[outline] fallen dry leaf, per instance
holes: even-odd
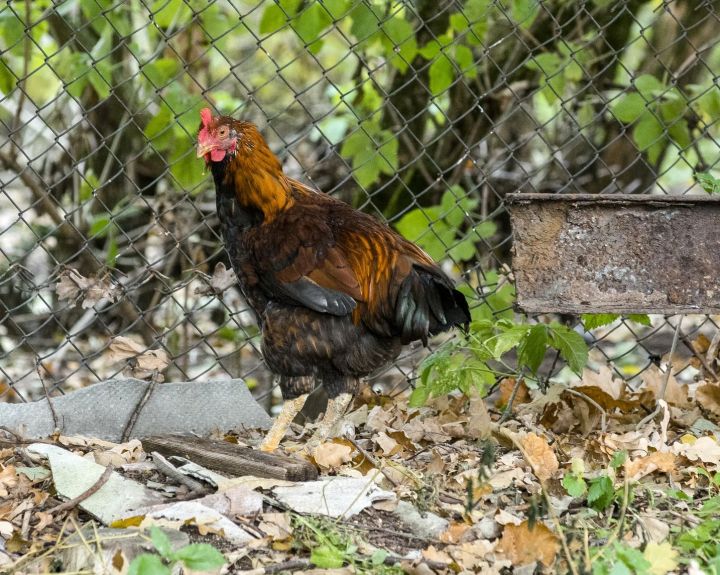
[[[471,438],[478,439],[486,439],[491,436],[492,422],[491,418],[487,410],[484,400],[474,387],[470,397],[468,409],[468,416],[467,433]]]
[[[459,545],[448,548],[450,554],[457,563],[466,570],[471,571],[478,572],[477,570],[484,562],[483,560],[487,554],[493,551],[497,543],[481,539],[473,542],[466,542]]]
[[[706,436],[701,437],[695,440],[693,436],[686,435],[682,437],[680,441],[676,442],[671,446],[673,453],[683,456],[692,461],[700,460],[705,463],[717,466],[720,464],[720,446],[713,438]]]
[[[290,514],[286,512],[264,513],[262,519],[259,525],[259,529],[273,540],[277,540],[281,541],[291,538],[293,531],[291,521]]]
[[[654,452],[649,455],[632,460],[626,461],[624,465],[625,473],[629,480],[635,481],[655,471],[660,471],[665,473],[669,473],[675,469],[675,455],[670,452]]]
[[[688,385],[678,383],[674,375],[670,374],[665,392],[664,398],[669,404],[681,407],[688,407],[690,403]],[[649,390],[653,393],[655,398],[658,398],[667,374],[661,372],[654,364],[651,368],[643,372],[641,376],[645,389]]]
[[[345,444],[332,442],[327,442],[318,446],[313,452],[313,457],[316,463],[321,467],[327,469],[334,469],[352,460],[352,448]]]
[[[497,403],[497,408],[504,408],[508,403],[516,384],[516,378],[504,378],[499,385],[499,397]],[[524,380],[521,380],[513,404],[516,406],[527,403],[531,401],[529,390],[526,385]]]
[[[558,471],[559,465],[556,455],[545,439],[533,433],[529,433],[523,437],[521,441],[524,449],[529,459],[534,472],[541,482],[550,478]]]
[[[0,471],[0,498],[5,498],[9,496],[9,490],[16,486],[18,482],[18,476],[14,466],[10,465]]]
[[[71,268],[66,268],[62,273],[59,280],[56,285],[56,292],[59,300],[78,300],[82,297],[82,308],[86,309],[92,307],[103,299],[109,299],[115,301],[118,297],[120,293],[118,286],[112,284],[108,276],[100,278],[86,278]]]
[[[650,567],[647,572],[650,575],[665,575],[669,572],[674,571],[678,565],[678,553],[669,542],[658,544],[650,541],[647,545],[643,553],[644,558],[650,563]]]
[[[111,361],[129,360],[130,365],[135,376],[142,379],[163,371],[168,365],[170,360],[167,354],[164,350],[151,350],[127,337],[121,336],[113,338],[109,347]]]
[[[396,440],[387,435],[386,433],[381,431],[372,438],[378,446],[382,449],[384,456],[391,456],[396,454],[402,449]]]
[[[696,389],[695,398],[696,402],[704,409],[707,410],[716,415],[720,415],[720,386],[715,384],[705,384],[700,386]]]
[[[529,522],[525,521],[519,525],[508,524],[503,531],[502,537],[496,548],[497,552],[503,553],[515,566],[523,565],[537,561],[541,562],[546,566],[550,566],[554,561],[559,548],[559,543],[554,533],[542,523],[536,523],[531,531],[528,526]]]
[[[430,544],[426,549],[422,550],[422,554],[423,558],[429,561],[436,561],[436,562],[449,564],[453,561],[449,554],[444,551],[438,549]]]
[[[216,263],[216,265],[212,276],[206,284],[195,289],[195,293],[199,295],[213,295],[222,296],[222,293],[237,283],[237,278],[233,269],[228,270],[222,262]]]

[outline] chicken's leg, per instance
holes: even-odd
[[[283,405],[281,412],[276,419],[273,425],[260,446],[260,450],[267,452],[271,452],[278,448],[280,442],[283,438],[287,429],[296,416],[301,410],[309,394],[305,393],[293,399],[286,400]]]
[[[334,426],[342,417],[351,401],[352,397],[352,393],[342,393],[337,396],[328,400],[328,404],[323,418],[319,424],[317,429],[308,443],[308,447],[311,452],[314,448],[327,439],[330,432]]]

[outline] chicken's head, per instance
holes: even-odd
[[[205,158],[206,164],[222,161],[228,153],[232,154],[236,152],[238,135],[232,125],[232,119],[221,117],[213,117],[210,109],[205,108],[200,111],[201,119],[201,125],[198,133],[197,148],[197,158]]]

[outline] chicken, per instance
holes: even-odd
[[[224,116],[213,117],[210,109],[202,109],[196,154],[209,166],[215,182],[217,210],[225,244],[242,292],[255,314],[262,331],[262,353],[266,365],[278,377],[285,405],[260,447],[267,452],[277,448],[288,427],[318,381],[325,387],[329,398],[328,407],[310,445],[320,444],[344,413],[359,387],[359,379],[397,358],[403,345],[420,339],[425,344],[429,336],[457,326],[466,326],[470,319],[467,301],[447,276],[425,252],[371,216],[284,175],[281,165],[254,124]]]

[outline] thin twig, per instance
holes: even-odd
[[[510,416],[512,412],[512,406],[519,390],[520,386],[523,381],[524,371],[524,367],[518,375],[506,407],[503,414],[498,422],[500,424],[504,423]]]
[[[55,410],[53,402],[50,397],[48,389],[44,378],[41,369],[46,369],[42,364],[41,360],[37,357],[35,368],[36,366],[36,371],[41,382],[48,405],[52,415],[53,421],[54,431],[60,431],[59,419]]]
[[[708,362],[706,357],[701,353],[699,353],[685,335],[681,335],[681,340],[684,345],[690,350],[694,357],[698,359],[706,372],[713,377],[716,382],[718,379],[718,375]]]
[[[599,411],[601,415],[601,430],[603,433],[606,431],[607,423],[607,413],[601,405],[591,398],[583,393],[571,388],[566,388],[565,391],[577,396],[589,403]]]
[[[70,510],[77,506],[78,504],[87,499],[100,490],[104,484],[108,481],[111,476],[114,469],[111,463],[106,467],[104,472],[92,486],[76,497],[58,505],[48,510],[48,513],[53,514]]]
[[[657,400],[664,399],[666,390],[672,371],[672,358],[676,350],[678,342],[680,338],[680,333],[682,322],[685,317],[681,315],[676,326],[667,363],[667,369],[659,395],[656,399],[657,405],[654,411],[644,418],[637,424],[636,428],[640,428],[653,419],[661,412],[662,408],[661,404]]]
[[[392,483],[394,487],[398,487],[399,483],[386,472],[383,465],[363,448],[353,439],[349,438],[345,438],[350,442],[351,442],[356,449],[377,469]]]
[[[200,495],[200,494],[210,492],[203,484],[189,477],[178,470],[165,458],[161,454],[154,450],[151,454],[153,460],[159,471],[174,480],[186,486],[194,493]]]
[[[149,400],[157,384],[156,377],[156,373],[153,373],[152,379],[143,396],[136,405],[123,431],[121,442],[127,442],[140,414]]]

